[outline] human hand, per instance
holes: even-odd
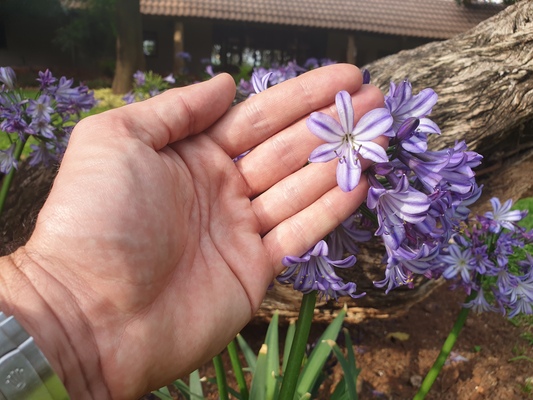
[[[228,110],[236,92],[232,78],[222,74],[207,82],[165,92],[149,100],[84,119],[76,126],[51,192],[37,220],[35,231],[27,244],[8,259],[11,268],[4,268],[0,290],[0,309],[14,314],[35,339],[74,398],[135,398],[197,368],[223,349],[258,309],[268,286],[282,269],[281,257],[305,252],[355,210],[365,198],[368,187],[364,179],[355,190],[346,194],[337,187],[335,175],[336,161],[304,166],[310,153],[320,142],[305,127],[305,119],[313,111],[319,110],[334,115],[334,96],[341,89],[352,93],[357,120],[370,109],[383,106],[381,91],[369,85],[361,86],[361,73],[351,65],[334,65],[307,73],[271,88]],[[250,148],[255,149],[235,164],[232,159]]]

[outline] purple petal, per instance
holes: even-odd
[[[348,192],[354,189],[358,184],[360,180],[361,174],[361,168],[359,163],[357,159],[355,166],[348,162],[344,161],[339,161],[336,171],[336,175],[338,184],[342,191]]]
[[[357,141],[368,141],[374,139],[388,131],[393,122],[393,118],[388,110],[384,108],[377,108],[366,113],[358,122],[353,132]]]
[[[436,103],[438,99],[437,95],[433,89],[428,88],[421,91],[418,95],[414,96],[408,101],[396,110],[396,115],[408,114],[409,116],[416,117],[422,117],[426,116],[431,112],[432,108]]]
[[[354,113],[351,96],[347,91],[341,91],[336,94],[335,101],[337,110],[341,124],[345,133],[353,132],[354,117]]]
[[[342,126],[333,118],[323,113],[317,112],[313,112],[310,116],[306,121],[306,124],[308,128],[314,135],[327,142],[331,143],[335,142],[339,142],[346,133],[342,130]]]
[[[366,141],[362,143],[359,143],[361,146],[359,150],[360,155],[364,158],[376,162],[388,162],[388,157],[386,151],[378,144],[370,141]]]
[[[342,146],[338,143],[327,143],[317,147],[315,150],[313,150],[309,157],[309,162],[327,162],[337,157],[337,152],[336,154],[335,150]]]

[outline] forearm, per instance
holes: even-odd
[[[9,256],[0,258],[0,310],[6,315],[12,315],[34,340],[38,348],[43,352],[53,369],[64,384],[72,399],[105,399],[110,397],[101,373],[99,354],[88,322],[77,305],[74,297],[67,288],[53,277],[28,254],[25,249],[21,249]]]

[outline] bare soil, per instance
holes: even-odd
[[[392,318],[372,318],[357,324],[346,324],[354,341],[358,366],[361,370],[358,385],[359,399],[412,399],[421,381],[434,362],[455,320],[465,296],[459,291],[450,291],[446,285],[441,285],[424,300],[414,306],[403,316]],[[449,360],[426,398],[432,400],[533,399],[533,327],[531,319],[520,322],[518,326],[499,314],[480,314],[470,313],[464,328],[461,332]],[[264,338],[267,324],[263,320],[251,322],[241,333],[257,352]],[[341,368],[332,361],[330,368],[331,374],[322,387],[319,399],[328,399],[331,392],[341,373]],[[208,363],[200,369],[201,375],[211,379],[215,376],[212,364]],[[205,388],[209,399],[218,399],[215,384],[206,383]],[[310,342],[315,341],[327,325],[314,324]],[[407,333],[408,340],[392,339],[390,333]],[[230,383],[232,375],[229,359],[223,354]],[[284,338],[285,330],[281,327],[280,338]],[[154,396],[144,396],[144,400],[157,398]]]

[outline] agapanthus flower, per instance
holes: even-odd
[[[39,77],[36,81],[40,82],[40,87],[41,91],[45,91],[50,86],[54,84],[57,80],[52,74],[50,70],[43,71],[45,72],[39,71]]]
[[[16,75],[14,71],[11,67],[0,67],[0,82],[3,83],[8,90],[14,90],[16,82]]]
[[[339,157],[337,169],[337,181],[340,188],[346,192],[353,190],[359,182],[362,170],[359,157],[378,162],[387,162],[388,158],[385,150],[379,145],[371,141],[387,132],[392,124],[392,117],[386,109],[382,108],[375,109],[365,114],[354,127],[354,112],[350,93],[341,90],[336,96],[335,100],[340,123],[328,115],[318,112],[313,112],[307,120],[308,129],[315,135],[328,143],[319,146],[310,154],[309,162],[326,162]]]
[[[146,80],[146,76],[145,73],[139,70],[135,72],[133,76],[135,84],[138,86],[143,86]]]
[[[51,107],[51,103],[52,99],[49,95],[43,94],[36,100],[30,99],[26,112],[34,119],[50,121],[51,115],[54,111],[53,107]]]
[[[357,213],[352,215],[342,223],[328,235],[327,240],[330,257],[337,259],[343,257],[346,252],[355,256],[358,252],[358,248],[357,243],[365,242],[370,240],[372,236],[372,232],[368,229],[364,229],[361,223],[362,216]]]
[[[499,310],[490,304],[487,300],[485,296],[484,292],[481,287],[477,292],[476,297],[467,303],[463,304],[463,307],[472,309],[473,311],[478,313],[485,312],[495,312]]]
[[[504,228],[514,231],[516,226],[512,223],[519,221],[524,218],[528,211],[511,210],[512,204],[512,199],[507,200],[502,206],[499,199],[495,197],[489,200],[494,210],[485,213],[485,217],[491,220],[489,230],[494,233],[500,232]]]
[[[255,94],[257,94],[267,89],[269,80],[273,72],[269,72],[261,76],[256,72],[255,71],[252,75],[251,82],[252,83]]]
[[[472,276],[472,272],[474,269],[473,265],[475,260],[470,249],[465,249],[463,250],[455,244],[451,244],[448,248],[449,254],[442,257],[441,259],[447,266],[442,275],[447,279],[451,279],[459,275],[465,284],[470,284]]]
[[[367,200],[367,205],[371,210],[375,210],[377,217],[379,226],[376,235],[381,235],[386,245],[393,249],[397,249],[405,238],[405,230],[404,223],[407,222],[414,224],[424,221],[430,202],[428,196],[410,186],[407,177],[404,175],[398,179],[392,175],[388,175],[391,180],[397,180],[392,182],[393,186],[391,189],[386,189],[378,180],[371,176],[369,178],[371,186],[368,193]]]
[[[428,88],[413,96],[411,83],[406,79],[398,85],[391,81],[389,92],[385,99],[385,105],[390,112],[394,119],[392,126],[392,137],[406,119],[412,117],[422,119],[426,117],[431,113],[432,107],[436,104],[438,97],[434,90]]]
[[[54,151],[52,144],[44,142],[39,142],[39,144],[31,144],[30,147],[32,150],[28,158],[28,162],[30,166],[34,167],[40,165],[48,166],[58,161],[57,156]]]
[[[174,74],[171,74],[167,75],[167,76],[163,78],[163,81],[168,83],[171,84],[175,84],[176,81],[173,75]]]
[[[18,164],[14,157],[15,143],[12,143],[8,148],[4,150],[0,150],[0,173],[7,174],[14,168],[16,169]]]
[[[333,260],[328,257],[328,247],[325,241],[320,241],[310,250],[300,257],[290,256],[284,257],[282,263],[287,268],[282,274],[277,277],[278,282],[293,285],[294,289],[300,291],[305,294],[314,291],[318,291],[321,296],[327,299],[347,295],[353,298],[362,297],[365,293],[355,295],[356,288],[356,284],[352,282],[345,283],[334,271],[334,267],[339,268],[348,268],[354,266],[356,258],[352,255],[342,260]]]

